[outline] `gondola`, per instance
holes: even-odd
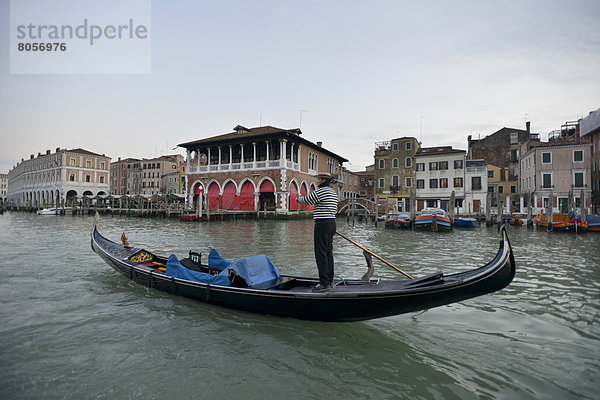
[[[410,280],[391,280],[371,279],[368,273],[361,279],[335,280],[333,289],[317,292],[312,288],[318,283],[317,279],[276,274],[274,279],[265,278],[259,282],[244,279],[243,271],[225,268],[216,264],[210,253],[206,264],[201,261],[202,255],[191,251],[188,257],[178,261],[174,255],[168,258],[160,256],[142,248],[125,246],[111,241],[100,234],[95,226],[91,235],[91,248],[112,267],[130,279],[143,285],[170,293],[226,307],[250,312],[302,319],[325,321],[358,321],[385,317],[428,309],[476,297],[503,289],[511,282],[515,274],[515,262],[506,229],[502,227],[499,249],[493,260],[484,266],[463,272],[445,275],[441,272]],[[175,261],[184,271],[169,277],[169,267]],[[190,276],[191,272],[210,277],[207,281],[201,282]]]

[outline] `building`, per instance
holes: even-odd
[[[374,179],[376,186],[374,190],[376,204],[382,201],[387,204],[394,204],[394,208],[400,212],[406,212],[410,211],[410,198],[414,183],[415,177],[414,162],[415,156],[420,148],[419,142],[413,137],[402,137],[390,141],[376,142],[374,156],[375,162],[374,175]]]
[[[532,140],[539,139],[538,134],[531,135],[530,130],[530,123],[527,121],[526,130],[505,127],[481,139],[473,139],[471,135],[468,136],[468,159],[483,159],[486,165],[493,165],[502,168],[508,168],[508,176],[505,177],[505,181],[512,181],[517,182],[519,167],[519,145]]]
[[[6,201],[7,196],[8,180],[8,175],[1,172],[0,177],[0,205],[4,204]]]
[[[360,198],[364,198],[368,200],[374,201],[375,185],[374,164],[373,164],[366,167],[364,171],[355,172],[359,178],[358,197]]]
[[[548,205],[551,195],[553,199],[552,205],[554,212],[566,212],[574,207],[579,208],[583,199],[585,207],[589,207],[592,193],[590,164],[591,156],[591,144],[579,142],[570,143],[554,142],[549,142],[527,148],[523,147],[525,151],[521,157],[521,174],[520,179],[521,193],[532,197],[532,205],[536,213],[543,211]],[[522,200],[521,205],[526,203]]]
[[[451,146],[420,148],[415,157],[415,171],[417,212],[427,207],[437,207],[449,211],[451,206],[450,201],[453,191],[455,201],[454,205],[456,213],[463,214],[480,214],[485,210],[487,193],[487,169],[483,160],[466,160],[466,151],[452,148]]]
[[[142,159],[139,163],[141,166],[141,171],[136,171],[137,173],[141,173],[141,194],[146,195],[163,194],[167,193],[162,177],[167,174],[178,173],[180,164],[184,162],[184,157],[178,154],[174,155],[166,155],[151,159]]]
[[[517,181],[508,181],[509,173],[509,167],[502,168],[494,165],[488,164],[487,166],[488,180],[488,191],[491,195],[491,205],[497,206],[497,199],[501,199],[501,203],[506,208],[510,203],[511,210],[515,210],[518,205],[519,198],[518,183]]]
[[[124,159],[118,158],[118,161],[111,163],[111,171],[110,182],[111,186],[110,193],[113,195],[126,195],[131,194],[128,188],[128,179],[129,171],[134,163],[140,162],[140,160],[132,158],[128,158]]]
[[[580,130],[580,134],[582,138],[589,140],[591,147],[591,154],[589,166],[591,173],[591,187],[592,191],[591,210],[593,214],[600,214],[600,109],[597,109],[584,118],[579,121]]]
[[[188,205],[199,211],[208,206],[209,210],[237,210],[242,211],[269,210],[285,213],[299,210],[299,205],[295,199],[316,189],[317,181],[314,176],[325,171],[339,176],[346,159],[322,147],[322,142],[313,143],[301,137],[301,129],[285,129],[269,126],[250,128],[237,125],[232,132],[184,143],[179,145],[187,150],[186,164],[186,189]],[[308,210],[312,207],[302,205],[301,210]],[[340,185],[335,185],[341,198]]]
[[[80,148],[69,150],[57,148],[54,154],[48,149],[45,154],[38,153],[37,158],[32,154],[28,160],[23,159],[8,172],[8,191],[7,195],[9,203],[15,206],[26,206],[37,207],[67,205],[74,205],[77,197],[87,196],[92,197],[109,194],[110,187],[109,178],[110,157],[94,153]]]
[[[344,167],[342,167],[338,175],[337,182],[340,187],[340,195],[339,200],[341,201],[347,199],[354,198],[358,198],[360,189],[359,176],[357,173],[349,170]]]

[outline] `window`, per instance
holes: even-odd
[[[384,178],[380,178],[379,181],[379,188],[384,188],[385,184],[385,180]]]
[[[394,143],[393,146],[393,151],[398,151],[398,143]]]
[[[385,169],[385,160],[381,159],[380,161],[379,159],[379,169]]]
[[[74,180],[75,182],[75,175],[74,173],[70,173],[69,176],[69,181],[73,182]]]
[[[494,187],[493,185],[489,185],[488,188],[488,192],[490,193],[494,193]]]
[[[462,169],[463,167],[463,160],[454,160],[454,169]]]
[[[399,163],[397,158],[394,158],[392,161],[392,167],[394,168],[398,168]]]
[[[552,188],[552,174],[550,173],[542,173],[542,188]]]
[[[99,179],[99,183],[103,184],[105,183],[104,180],[104,176],[100,176]]]
[[[448,188],[448,179],[446,178],[441,178],[439,181],[439,187],[442,188]]]
[[[406,187],[408,188],[412,187],[412,178],[410,177],[406,177],[405,184]]]
[[[430,162],[429,165],[429,169],[430,171],[437,170],[438,170],[438,163],[436,162]]]
[[[91,160],[86,160],[86,168],[91,168],[92,164]]]
[[[510,190],[510,192],[514,194],[515,192],[516,194],[516,187],[515,185],[511,185]]]
[[[424,189],[424,180],[422,179],[417,179],[416,182],[416,188],[419,189]]]
[[[407,168],[411,168],[412,166],[412,159],[409,157],[408,156],[405,160],[405,167]]]
[[[573,153],[573,161],[576,162],[582,162],[584,161],[583,156],[583,150],[575,150]]]
[[[574,172],[574,184],[575,188],[583,188],[584,186],[584,172]]]
[[[448,161],[440,161],[438,164],[439,171],[440,170],[448,170]]]
[[[405,150],[409,151],[412,150],[412,146],[411,142],[406,142],[405,145]]]
[[[453,184],[455,188],[459,188],[463,187],[463,178],[461,177],[457,177],[453,179]]]
[[[89,182],[87,183],[91,182],[91,175],[87,174],[86,174],[85,178],[85,182]]]
[[[418,171],[425,171],[425,163],[416,163],[415,166],[416,167],[415,170]]]
[[[430,179],[429,187],[433,189],[434,188],[438,188],[438,180],[436,179]]]
[[[71,158],[70,160],[70,164],[71,166],[75,166],[76,165],[76,161],[75,158]]]
[[[552,163],[552,159],[551,154],[550,152],[546,152],[542,153],[542,164],[548,164]]]
[[[500,185],[498,187],[498,193],[504,193],[504,187]]]
[[[100,168],[104,170],[105,168],[105,162],[101,162],[100,164]]]
[[[488,170],[488,178],[494,178],[494,171],[492,170]]]
[[[474,190],[480,190],[481,188],[481,177],[477,176],[478,177],[473,177],[471,178],[472,188]]]

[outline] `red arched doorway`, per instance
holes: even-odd
[[[275,198],[275,188],[272,182],[268,180],[264,180],[261,185],[259,192],[260,192],[259,197],[259,210],[264,211],[270,210],[272,211],[276,209]]]
[[[208,194],[209,206],[208,204],[209,209],[216,210],[217,208],[217,200],[219,196],[219,188],[217,183],[213,181],[213,183],[209,185]]]
[[[246,211],[254,211],[255,207],[254,202],[254,187],[251,182],[247,181],[242,185],[240,192],[239,201],[239,210]]]
[[[298,204],[299,204],[296,199],[299,195],[298,189],[295,182],[290,183],[289,194],[289,211],[297,211],[298,209]]]
[[[236,195],[236,188],[234,182],[228,182],[223,189],[223,193],[221,199],[221,203],[220,208],[224,210],[237,210],[239,205],[238,202],[240,201]]]

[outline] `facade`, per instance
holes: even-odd
[[[133,158],[127,158],[122,160],[119,157],[118,161],[111,163],[111,171],[110,182],[111,186],[110,193],[113,195],[126,195],[130,194],[128,188],[128,174],[131,164],[141,161]]]
[[[359,196],[360,179],[358,174],[355,172],[347,170],[345,167],[342,167],[338,177],[337,181],[340,186],[340,192],[341,196],[339,198],[340,201],[351,198],[358,198]]]
[[[5,204],[7,197],[8,180],[8,176],[9,175],[1,173],[3,174],[0,174],[0,205]]]
[[[358,196],[360,198],[364,198],[368,200],[374,201],[375,186],[374,163],[373,165],[367,166],[365,171],[355,172],[359,179]]]
[[[548,206],[549,199],[552,195],[553,201],[552,205],[554,212],[566,212],[573,207],[579,208],[583,199],[585,207],[590,207],[592,193],[590,164],[591,156],[591,144],[580,143],[555,144],[550,142],[529,149],[521,158],[521,171],[520,184],[522,193],[530,195],[532,199],[532,205],[536,213],[540,212]]]
[[[497,199],[500,198],[502,205],[506,208],[510,203],[511,210],[515,210],[519,205],[519,200],[518,181],[508,181],[507,179],[509,175],[509,167],[501,168],[495,165],[487,164],[488,182],[488,191],[491,195],[491,199],[492,205],[497,206]]]
[[[582,138],[589,140],[591,148],[591,154],[589,166],[591,173],[591,187],[592,191],[591,212],[597,215],[600,214],[600,109],[597,109],[584,118],[579,121],[580,127],[580,134]]]
[[[473,139],[471,135],[468,136],[468,159],[483,159],[487,165],[491,164],[501,168],[508,168],[508,174],[504,180],[517,182],[519,163],[519,144],[534,140],[539,136],[530,134],[530,123],[527,121],[526,130],[505,127],[481,139]]]
[[[312,206],[299,205],[295,200],[298,196],[307,194],[315,189],[317,184],[316,175],[325,171],[338,176],[346,159],[322,147],[322,142],[313,143],[301,137],[301,129],[283,129],[270,126],[247,128],[238,124],[232,132],[178,145],[187,149],[186,182],[187,204],[198,212],[207,207],[211,210],[229,210],[242,211],[269,210],[281,213],[312,209]],[[341,185],[335,185],[341,199]]]
[[[167,193],[162,177],[167,174],[178,173],[180,162],[181,164],[184,160],[183,156],[178,154],[174,155],[167,155],[151,159],[143,159],[140,161],[141,167],[141,194],[146,195],[165,194]]]
[[[394,203],[398,212],[406,212],[410,211],[410,195],[414,187],[415,175],[414,164],[415,156],[420,148],[420,144],[415,137],[403,137],[388,141],[375,143],[376,146],[374,154],[375,164],[374,163],[375,200],[378,204],[381,200],[387,204]]]
[[[180,194],[180,177],[179,166],[176,171],[164,174],[161,178],[162,179],[161,186],[164,193],[168,195],[171,194]]]
[[[454,210],[460,214],[476,214],[481,213],[485,210],[488,184],[487,179],[487,169],[483,160],[466,160],[466,154],[465,150],[453,149],[450,145],[441,147],[421,148],[415,156],[415,168],[416,190],[417,212],[427,207],[437,207],[449,211],[452,206],[449,202],[454,191]]]
[[[7,196],[9,203],[15,206],[28,206],[37,207],[67,205],[74,205],[77,197],[85,196],[92,197],[109,194],[110,188],[109,179],[110,169],[110,157],[98,154],[82,149],[75,149],[69,150],[57,148],[55,154],[47,150],[45,154],[38,153],[37,158],[32,154],[28,160],[23,160],[11,169],[8,174],[8,191]]]

